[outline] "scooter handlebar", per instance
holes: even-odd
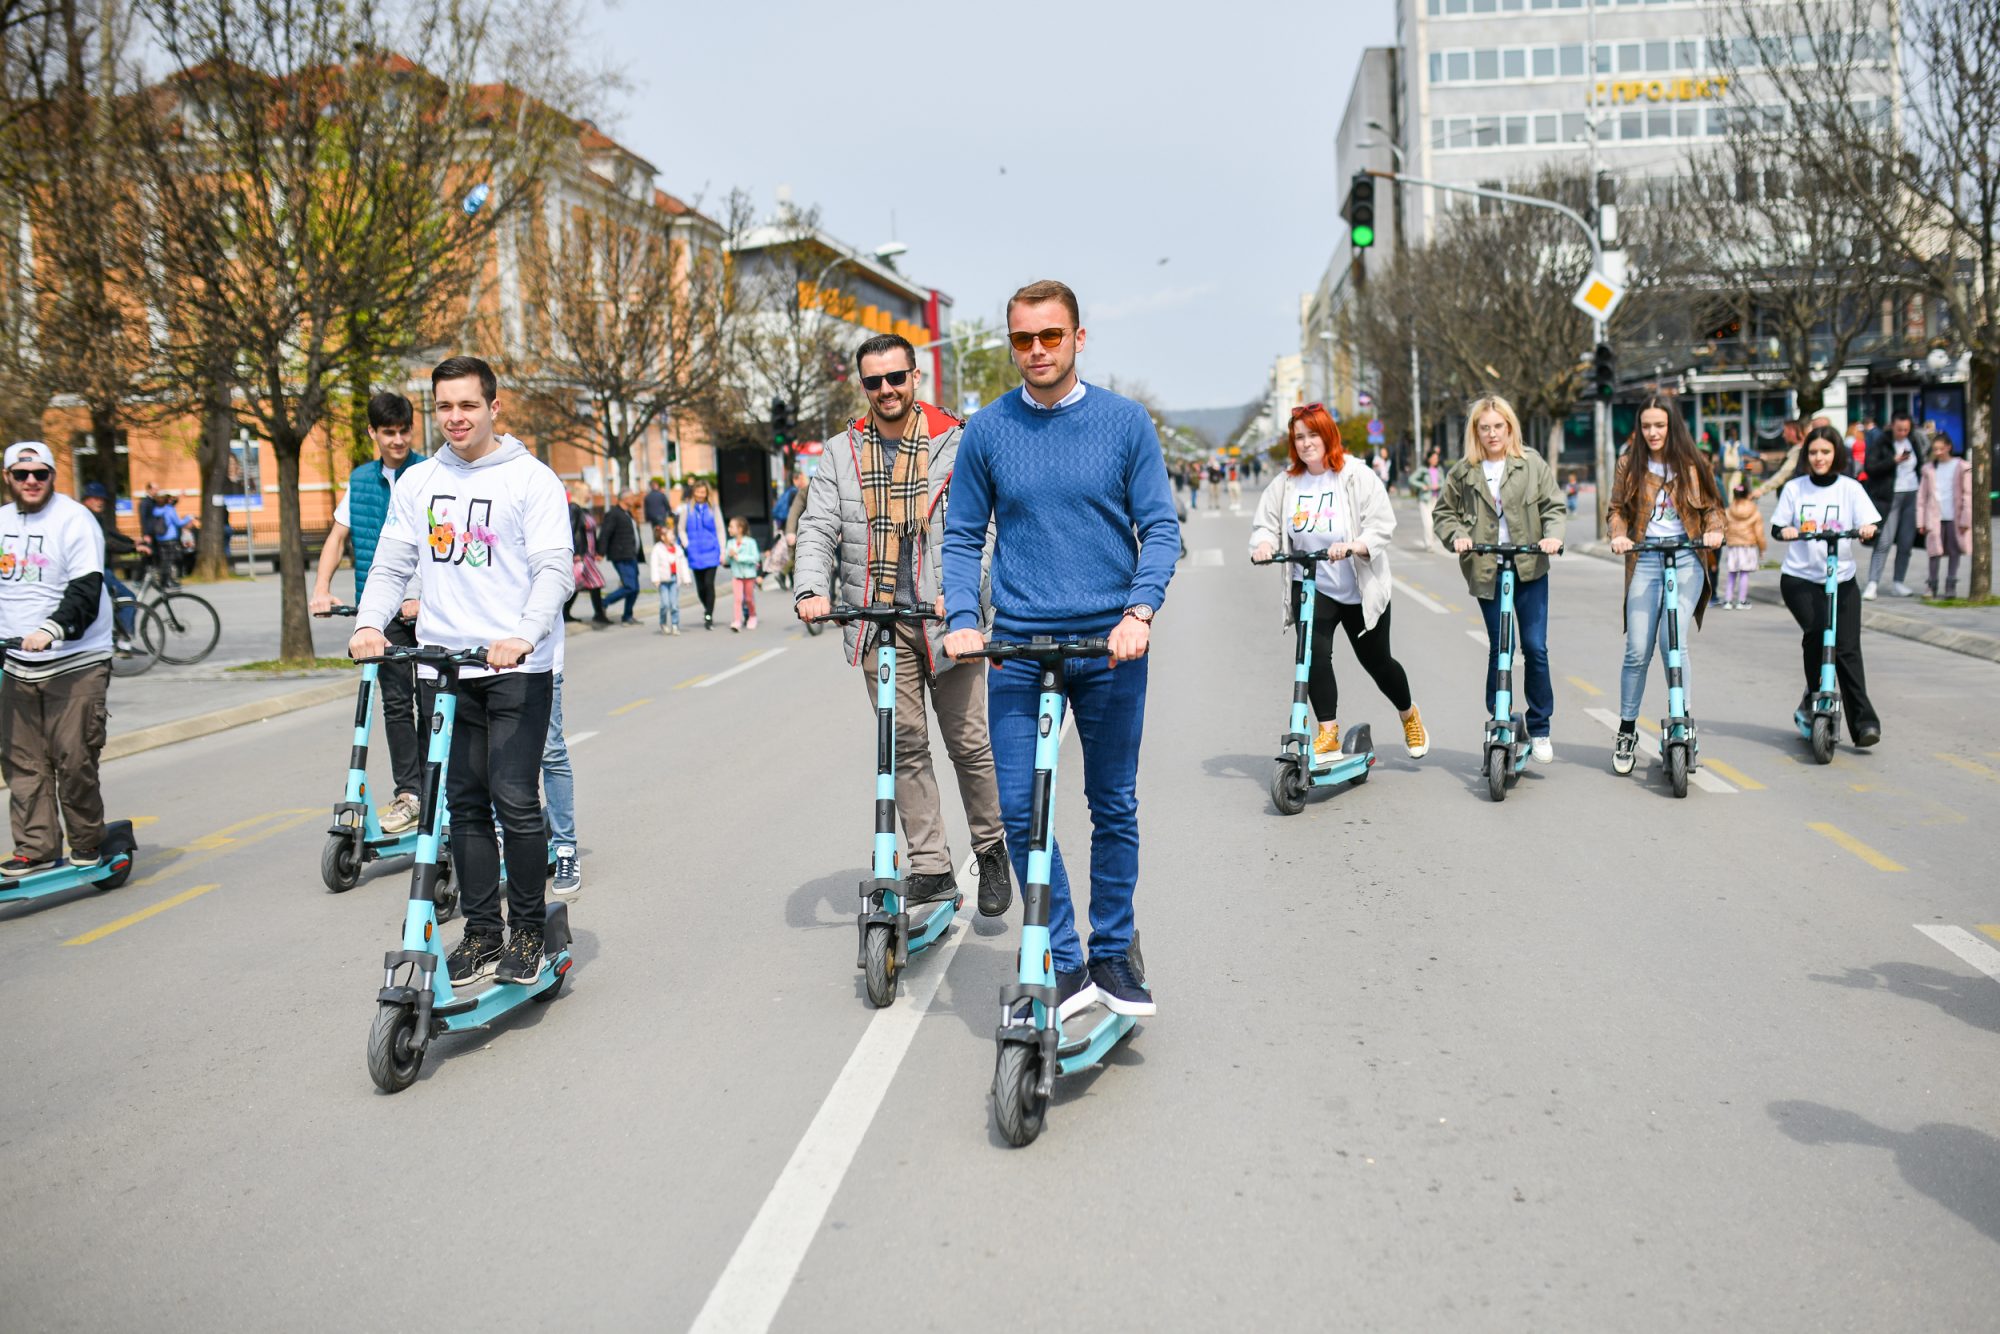
[[[917,609],[894,606],[886,607],[859,607],[836,605],[828,613],[808,619],[809,624],[832,622],[844,624],[855,620],[872,624],[891,624],[899,623],[918,624],[941,621],[946,618],[929,609]]]
[[[408,646],[391,644],[382,654],[353,659],[356,663],[414,662],[434,665],[487,666],[487,649],[483,646],[470,649],[452,650],[434,645]]]
[[[1296,551],[1280,553],[1262,560],[1251,558],[1251,564],[1263,566],[1285,564],[1294,564],[1307,567],[1337,559],[1345,559],[1345,556],[1337,558],[1325,551]]]
[[[1648,538],[1633,545],[1630,550],[1634,552],[1669,552],[1683,550],[1704,551],[1710,549],[1702,540],[1685,535],[1675,538]]]
[[[1045,664],[1064,659],[1083,659],[1107,657],[1110,653],[1109,643],[1103,636],[1063,641],[1039,639],[1025,643],[1013,642],[990,643],[983,649],[954,655],[961,660],[979,658],[996,661],[1024,658]]]
[[[1538,544],[1498,543],[1472,543],[1468,549],[1470,553],[1500,555],[1504,556],[1550,554],[1543,552]],[[1560,545],[1554,554],[1559,555],[1565,554],[1566,548]]]
[[[1836,530],[1817,530],[1801,531],[1791,541],[1821,542],[1830,543],[1849,540],[1859,540],[1860,534],[1855,530],[1840,529]]]
[[[320,618],[343,617],[352,617],[358,615],[358,607],[351,604],[336,604],[324,612],[313,613],[313,615]]]

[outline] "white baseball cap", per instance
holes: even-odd
[[[47,445],[38,441],[20,441],[9,445],[5,451],[4,462],[0,466],[10,470],[24,462],[39,463],[48,467],[52,472],[55,468],[55,461],[52,453]]]

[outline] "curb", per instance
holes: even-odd
[[[1864,628],[1967,656],[2000,663],[2000,636],[1927,623],[1918,619],[1879,609],[1864,602],[1860,621]],[[1622,559],[1610,551],[1608,544],[1594,541],[1574,549],[1581,553],[1609,561]],[[1754,601],[1782,607],[1782,600],[1760,590],[1753,590]]]
[[[352,680],[342,680],[111,736],[104,747],[100,759],[106,761],[148,751],[178,742],[201,737],[336,700],[353,698],[355,686]]]

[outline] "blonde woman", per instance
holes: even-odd
[[[1549,556],[1562,548],[1567,514],[1563,491],[1551,466],[1535,451],[1523,446],[1517,413],[1505,398],[1487,395],[1468,408],[1464,455],[1450,470],[1436,504],[1433,525],[1438,540],[1458,554],[1469,593],[1479,602],[1490,643],[1483,698],[1490,714],[1499,634],[1498,557],[1470,552],[1473,544],[1512,543],[1538,546],[1543,554],[1516,560],[1515,608],[1525,666],[1526,722],[1534,761],[1545,764],[1554,760],[1551,733],[1554,700],[1547,648]]]

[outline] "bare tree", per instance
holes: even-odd
[[[412,0],[391,10],[365,1],[303,0],[297,5],[244,8],[230,0],[144,0],[151,37],[177,68],[158,91],[163,113],[139,155],[156,222],[149,232],[158,269],[175,283],[176,302],[192,311],[174,330],[200,329],[235,349],[239,412],[269,440],[277,459],[282,589],[280,657],[292,661],[310,656],[299,498],[300,456],[359,360],[416,348],[462,300],[487,256],[494,229],[524,204],[570,121],[506,84],[473,83],[491,51],[490,19],[445,0]],[[208,349],[183,348],[185,361],[200,362]],[[356,345],[358,312],[370,332]]]
[[[2000,133],[2000,0],[1789,0],[1776,4],[1739,3],[1733,17],[1742,38],[1731,57],[1755,68],[1763,114],[1784,130],[1771,141],[1789,173],[1852,201],[1864,236],[1912,287],[1941,309],[1945,339],[1968,356],[1966,457],[1979,507],[1980,539],[1992,484],[1993,409],[2000,372]],[[1991,595],[1992,544],[1978,539],[1973,550],[1971,593],[1976,599]],[[1843,80],[1827,71],[1864,72],[1868,78]]]

